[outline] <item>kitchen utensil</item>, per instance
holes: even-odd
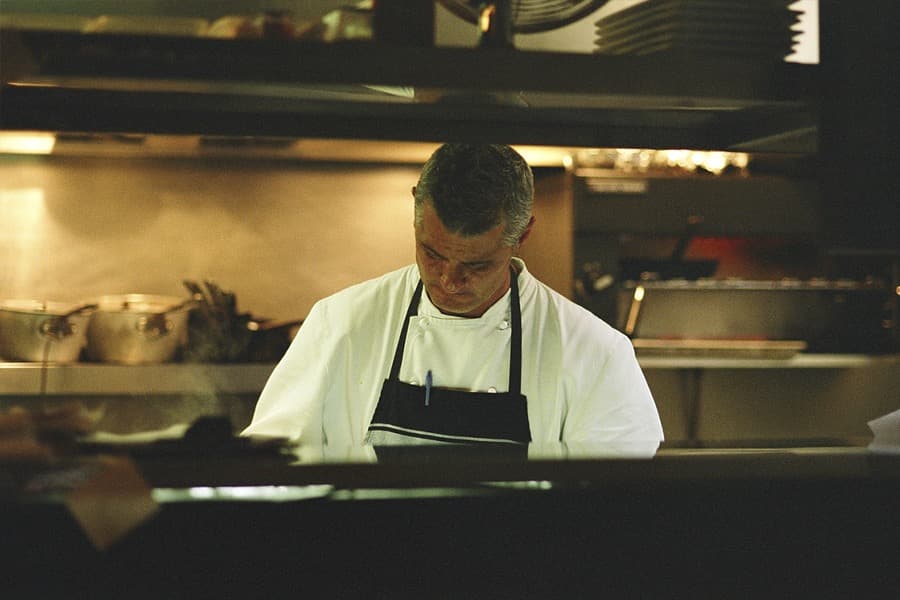
[[[248,312],[238,312],[235,294],[222,288],[213,281],[207,280],[200,282],[185,280],[184,284],[196,300],[196,309],[191,312],[189,323],[189,343],[184,351],[184,360],[192,362],[272,362],[280,359],[293,339],[297,329],[302,323],[302,319],[275,321],[254,316]]]
[[[5,360],[31,362],[74,362],[78,360],[82,349],[86,344],[86,334],[91,312],[97,308],[96,304],[81,304],[74,306],[70,303],[52,302],[33,300],[9,300],[0,304],[0,356]]]
[[[749,60],[781,60],[793,52],[797,33],[793,29],[803,11],[789,8],[790,0],[765,3],[740,3],[703,0],[649,0],[614,13],[596,22],[597,40],[595,44],[597,52],[605,54],[628,54],[641,55],[662,52],[739,58]]]
[[[266,321],[260,322],[254,321],[248,322],[248,328],[253,332],[247,350],[247,361],[252,362],[275,362],[281,359],[288,348],[302,323],[302,319],[283,321]]]
[[[144,294],[103,295],[97,299],[98,309],[92,314],[87,333],[87,353],[90,358],[98,361],[131,364],[167,362],[173,360],[178,352],[188,341],[187,322],[190,308],[195,304],[194,298],[183,299],[178,297]]]
[[[184,355],[185,361],[198,362],[236,362],[245,360],[247,346],[253,332],[247,327],[252,318],[246,313],[238,313],[236,297],[232,292],[226,291],[213,281],[207,280],[200,282],[186,280],[182,282],[196,300],[196,309],[191,312],[188,324],[190,342],[185,349]]]

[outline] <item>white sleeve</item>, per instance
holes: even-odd
[[[328,310],[321,302],[314,305],[282,359],[278,363],[265,385],[258,400],[251,424],[241,434],[247,436],[252,435],[286,437],[304,444],[319,445],[323,443],[323,408],[326,397],[329,392],[329,366],[336,342],[329,333]]]
[[[663,431],[654,399],[636,357],[629,339],[618,333],[613,339],[612,346],[597,358],[603,364],[582,364],[580,375],[585,386],[580,386],[581,397],[575,398],[570,406],[564,433],[564,442],[575,444],[621,446],[624,452],[653,455],[664,438]]]

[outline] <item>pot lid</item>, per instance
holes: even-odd
[[[78,303],[55,301],[28,299],[10,299],[8,300],[0,301],[0,310],[4,311],[40,315],[45,315],[58,316],[67,315],[84,304]]]
[[[157,313],[170,312],[176,310],[189,310],[191,299],[173,296],[131,293],[133,294],[105,295],[96,299],[99,311],[110,312],[145,313]]]

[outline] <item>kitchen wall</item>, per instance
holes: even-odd
[[[242,159],[224,160],[3,156],[0,165],[0,297],[76,301],[103,294],[146,293],[184,296],[183,279],[211,280],[236,293],[240,309],[270,319],[302,319],[318,298],[414,261],[411,188],[418,177],[418,166],[315,165]],[[538,228],[523,254],[532,269],[564,294],[570,294],[571,270],[571,245],[565,189],[558,182],[549,186],[539,181],[539,186],[551,190],[538,198]]]
[[[416,178],[415,168],[350,168],[333,166],[307,169],[294,166],[228,161],[129,160],[80,158],[58,159],[5,158],[0,164],[0,258],[5,266],[0,276],[1,296],[75,301],[100,294],[132,292],[185,295],[182,279],[211,279],[236,293],[240,308],[261,316],[286,319],[305,316],[315,299],[349,284],[404,265],[412,260],[412,215],[409,191]]]

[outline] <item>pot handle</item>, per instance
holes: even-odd
[[[196,300],[192,297],[170,306],[160,312],[139,318],[135,325],[136,329],[146,337],[150,339],[156,339],[169,334],[174,328],[174,324],[172,320],[167,317],[168,313],[191,307],[196,304]]]
[[[40,324],[39,329],[40,334],[48,338],[59,340],[74,334],[77,330],[77,326],[69,321],[69,317],[97,308],[98,304],[85,304],[77,307],[62,315],[55,316],[45,320]]]
[[[153,315],[140,317],[135,324],[136,330],[149,339],[156,339],[169,334],[173,330],[174,325],[171,319],[167,318],[165,313],[162,313]]]

